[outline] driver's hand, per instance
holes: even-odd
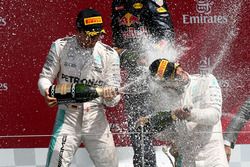
[[[230,161],[231,151],[231,147],[229,146],[224,145],[225,151],[227,157],[228,163]]]
[[[136,128],[140,127],[141,126],[145,126],[145,123],[146,125],[149,121],[149,117],[140,117],[136,122]]]
[[[183,120],[187,119],[191,114],[191,113],[186,111],[182,108],[179,108],[177,109],[172,112],[178,119]]]
[[[110,87],[104,87],[103,89],[103,93],[102,94],[103,98],[107,100],[111,100],[115,98],[117,94],[118,93],[116,88]]]

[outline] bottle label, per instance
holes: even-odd
[[[67,83],[62,83],[64,84],[52,85],[49,89],[49,93],[51,97],[57,98],[58,104],[71,103],[80,103],[89,101],[94,99],[100,96],[101,93],[102,95],[102,88],[98,89],[99,93],[99,95],[96,89],[97,88],[90,87],[86,85],[82,84],[78,84],[74,83],[75,84]]]
[[[57,94],[66,95],[66,94],[71,92],[71,84],[60,84],[56,86],[55,93]]]
[[[76,83],[72,84],[71,89],[71,94],[73,99],[75,99],[76,89],[75,91],[76,84],[74,84]]]

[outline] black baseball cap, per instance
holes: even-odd
[[[165,78],[163,79],[168,80],[170,77],[170,79],[174,79],[176,70],[180,65],[179,63],[170,62],[166,59],[162,58],[164,59],[157,59],[152,63],[151,64],[149,67],[150,73],[153,76],[157,76],[161,78]]]
[[[87,35],[92,36],[98,35],[98,34],[102,33],[106,33],[104,29],[103,28],[103,24],[102,15],[101,17],[100,13],[93,9],[88,9],[90,8],[82,10],[81,10],[77,16],[76,23],[76,24],[78,31],[85,31]]]

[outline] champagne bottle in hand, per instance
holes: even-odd
[[[58,104],[73,103],[78,103],[87,102],[99,97],[100,96],[103,94],[102,88],[99,88],[91,87],[85,84],[81,84],[63,83],[65,84],[51,85],[49,89],[49,96],[52,97],[57,98]]]
[[[160,111],[162,112],[158,112],[150,117],[149,118],[149,123],[151,124],[152,128],[158,132],[163,131],[168,126],[172,125],[172,124],[175,119],[174,120],[172,113],[171,115],[171,111]]]
[[[136,127],[143,126],[150,124],[153,130],[157,132],[160,132],[166,129],[168,126],[173,125],[173,123],[176,119],[175,115],[173,115],[171,111],[161,111],[159,112],[158,112],[148,116],[139,118],[136,124]]]

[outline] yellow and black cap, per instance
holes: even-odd
[[[167,59],[159,59],[155,60],[149,67],[150,73],[152,76],[157,76],[162,79],[163,77],[166,80],[170,79],[174,79],[176,75],[176,69],[181,65],[178,63],[169,62]]]
[[[103,24],[102,15],[101,17],[100,13],[93,9],[83,9],[85,10],[81,10],[78,15],[76,20],[76,24],[78,31],[82,31],[86,32],[86,34],[90,36],[94,36],[99,34],[102,33],[106,33],[104,29],[103,28]]]

